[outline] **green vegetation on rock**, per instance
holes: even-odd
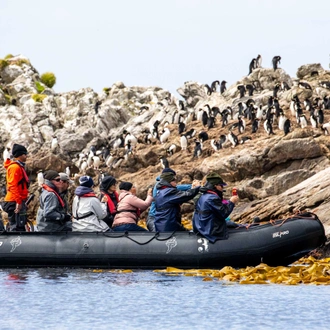
[[[31,96],[34,101],[37,102],[42,103],[42,101],[48,96],[46,95],[36,94],[32,94]]]
[[[8,59],[14,57],[12,54],[7,54],[9,55],[6,55],[4,59]]]
[[[7,65],[8,67],[9,62],[4,59],[0,59],[0,70],[3,70]]]
[[[41,82],[47,86],[47,87],[51,88],[55,85],[56,81],[56,76],[51,72],[47,72],[41,75]]]
[[[41,82],[35,82],[35,85],[37,90],[39,94],[43,92],[45,89],[46,88],[39,83]]]

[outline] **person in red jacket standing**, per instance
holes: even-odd
[[[13,160],[5,159],[4,166],[6,169],[7,193],[4,199],[4,202],[2,206],[3,210],[8,213],[9,227],[9,231],[26,231],[25,227],[27,220],[25,203],[27,199],[28,195],[29,179],[25,170],[25,163],[27,159],[27,149],[22,145],[14,144],[12,150]]]

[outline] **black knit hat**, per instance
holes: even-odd
[[[100,190],[104,191],[108,191],[110,187],[111,186],[116,184],[117,183],[116,179],[112,176],[108,176],[104,177],[100,185]]]
[[[214,185],[218,185],[225,186],[227,185],[220,176],[216,173],[213,172],[209,174],[206,177],[207,182],[208,182]]]
[[[12,149],[12,153],[15,158],[28,153],[26,148],[22,145],[16,144],[14,144]]]
[[[170,183],[171,182],[175,180],[176,172],[170,168],[166,168],[162,171],[162,175],[161,173],[160,178]]]
[[[90,188],[94,186],[94,184],[93,179],[89,176],[83,176],[79,178],[80,187],[81,186],[89,187]]]
[[[119,186],[119,189],[122,190],[129,191],[133,186],[133,184],[129,182],[121,182]]]
[[[44,178],[50,181],[56,179],[54,178],[60,177],[59,173],[57,171],[51,170],[49,170],[44,173]]]

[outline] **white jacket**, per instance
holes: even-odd
[[[95,197],[83,197],[75,196],[73,202],[72,208],[73,218],[72,227],[72,231],[91,232],[103,232],[109,230],[108,224],[101,220],[106,217],[107,213],[106,204],[101,202]]]

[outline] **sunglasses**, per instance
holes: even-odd
[[[57,179],[53,179],[53,181],[60,182],[62,180],[59,178],[55,178]]]

